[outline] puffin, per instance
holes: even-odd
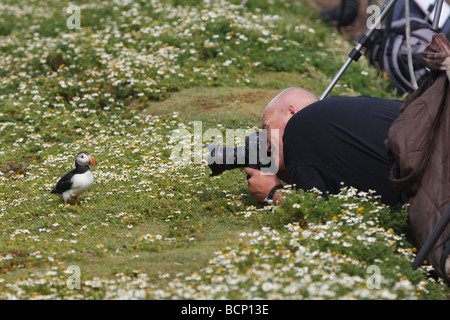
[[[73,197],[74,201],[74,204],[77,205],[77,200],[79,196],[90,188],[94,181],[93,173],[90,170],[90,166],[97,165],[92,157],[88,152],[82,151],[76,155],[75,160],[75,169],[69,172],[62,177],[52,189],[51,193],[60,194],[62,197],[66,205]]]

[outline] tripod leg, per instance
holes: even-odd
[[[358,61],[358,60],[362,54],[361,51],[364,47],[367,47],[371,37],[375,31],[381,24],[390,11],[394,6],[397,0],[387,0],[381,8],[380,13],[376,18],[373,24],[366,31],[361,37],[358,42],[354,49],[349,53],[349,57],[326,89],[321,95],[320,100],[322,100],[327,97],[327,96],[348,67],[352,61]]]
[[[446,227],[450,222],[450,205],[444,212],[436,225],[433,229],[431,233],[426,240],[422,247],[419,251],[412,265],[413,270],[416,270],[423,262]]]
[[[438,33],[439,29],[439,22],[442,10],[444,0],[436,0],[436,9],[433,21],[432,28],[432,29],[434,33]]]

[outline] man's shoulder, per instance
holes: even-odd
[[[388,125],[400,115],[400,108],[403,103],[403,101],[366,96],[347,97],[345,96],[331,96],[331,97],[315,102],[299,111],[287,122],[285,129],[285,135],[292,136],[297,136],[304,133],[311,135],[315,133],[321,134],[322,128],[329,127],[331,123],[342,127],[355,125],[355,122],[379,126],[383,127]]]
[[[372,112],[377,109],[380,112],[391,112],[398,113],[401,105],[405,102],[398,100],[394,100],[376,97],[361,95],[363,96],[334,96],[312,103],[298,112],[288,121],[287,126],[291,127],[295,123],[313,121],[323,119],[328,116],[339,117],[348,115],[355,112],[359,113]]]

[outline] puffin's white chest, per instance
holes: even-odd
[[[79,195],[88,190],[93,183],[94,181],[94,177],[91,171],[89,170],[82,174],[75,174],[72,178],[72,185],[70,189],[63,193],[63,197],[66,199],[70,199],[70,198],[79,196]]]
[[[89,170],[82,174],[75,174],[73,177],[71,190],[72,190],[78,195],[84,192],[89,189],[89,187],[93,184],[94,180],[93,173]]]

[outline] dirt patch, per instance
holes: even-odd
[[[33,158],[27,157],[26,157],[22,159],[6,160],[0,164],[0,172],[2,172],[5,177],[10,178],[14,176],[25,174],[27,169],[29,165],[33,160]]]
[[[138,107],[145,113],[155,115],[159,115],[168,114],[174,112],[180,112],[187,118],[194,118],[200,114],[205,113],[211,115],[221,114],[224,112],[240,112],[261,113],[266,105],[280,90],[274,89],[231,88],[211,88],[187,88],[173,94],[165,100],[161,101],[151,101]]]
[[[18,265],[22,265],[25,263],[27,255],[25,253],[13,251],[12,252],[8,252],[9,255],[13,257],[12,259],[3,264],[0,268],[0,273],[4,274],[10,272],[14,270],[17,270],[18,266]]]
[[[129,102],[128,107],[132,109],[136,109],[141,111],[145,109],[145,104],[140,101],[142,100],[137,99],[133,99]]]
[[[223,101],[217,101],[212,97],[204,96],[200,96],[196,99],[194,99],[194,103],[196,104],[199,109],[200,112],[206,112],[214,110],[223,107]]]
[[[241,102],[246,103],[267,103],[274,97],[272,92],[270,92],[270,93],[265,90],[253,90],[253,91],[242,93],[237,95],[237,97]]]

